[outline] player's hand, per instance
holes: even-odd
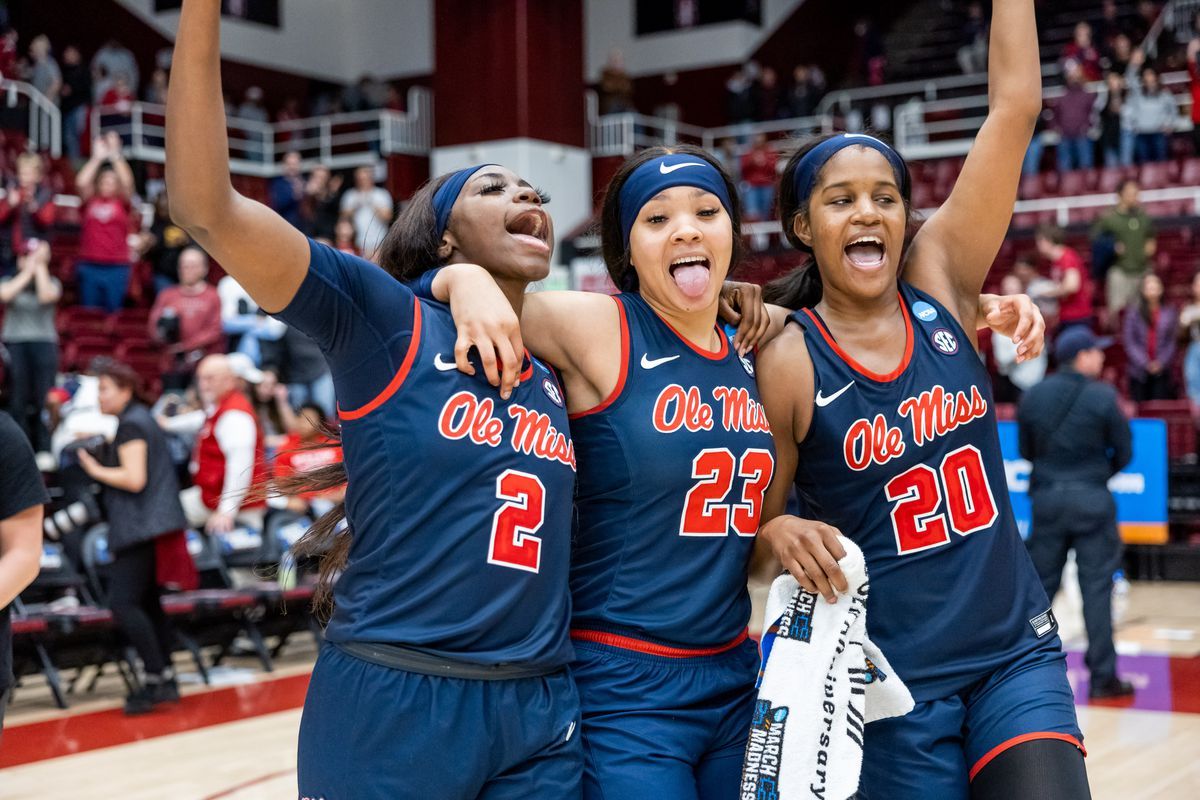
[[[1017,364],[1039,357],[1044,347],[1046,326],[1044,318],[1040,310],[1026,294],[1001,296],[993,295],[980,295],[979,317],[996,333],[1011,339],[1017,347]]]
[[[838,539],[839,532],[836,528],[817,521],[802,519],[788,514],[769,521],[757,534],[766,540],[785,569],[791,573],[805,590],[822,595],[829,603],[837,603],[837,593],[846,593],[849,588],[846,577],[837,562],[847,554]]]
[[[719,299],[718,313],[720,318],[738,327],[732,342],[740,357],[754,349],[762,340],[770,327],[770,318],[762,298],[762,287],[756,284],[732,281],[725,281]]]
[[[507,400],[519,382],[524,353],[518,317],[508,300],[489,273],[475,265],[457,264],[442,270],[449,287],[449,302],[458,333],[454,353],[457,369],[473,376],[476,368],[470,363],[469,354],[472,347],[477,349],[489,384],[499,387],[501,397]]]

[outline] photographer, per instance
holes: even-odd
[[[208,256],[199,247],[188,247],[180,253],[178,263],[180,285],[165,288],[157,297],[149,319],[149,333],[152,338],[166,345],[167,352],[172,358],[164,376],[164,387],[169,388],[183,388],[190,384],[197,365],[205,356],[223,351],[224,343],[221,315],[221,301],[217,290],[206,281],[209,265]]]
[[[11,359],[11,414],[39,453],[50,450],[50,434],[42,420],[42,410],[46,395],[54,383],[58,367],[58,337],[54,320],[56,305],[62,294],[61,283],[49,273],[50,249],[45,242],[33,239],[24,242],[25,254],[18,259],[16,274],[0,279],[0,301],[5,307],[2,339]]]
[[[150,712],[156,704],[178,700],[178,690],[171,668],[172,633],[161,603],[159,586],[172,574],[185,586],[194,585],[194,567],[166,555],[179,553],[186,521],[178,498],[179,488],[164,435],[147,410],[134,396],[139,376],[128,366],[113,361],[98,369],[101,411],[119,418],[116,436],[103,465],[88,449],[79,451],[79,462],[88,475],[104,486],[104,497],[109,523],[108,545],[114,560],[108,569],[110,602],[116,623],[141,657],[145,674],[143,686],[129,695],[124,706],[128,715]]]

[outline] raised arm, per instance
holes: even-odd
[[[118,133],[110,131],[106,136],[109,161],[118,180],[121,197],[127,200],[133,196],[136,187],[133,174],[130,166],[124,156],[123,149],[123,143]]]
[[[216,0],[184,0],[176,40],[166,114],[166,177],[172,218],[237,280],[264,310],[274,313],[288,305],[308,272],[309,248],[304,235],[267,207],[234,191],[229,175],[226,121],[221,89],[219,39],[220,3]]]
[[[969,331],[980,290],[1009,227],[1016,197],[1022,162],[1042,107],[1040,66],[1033,0],[994,0],[989,51],[989,111],[949,199],[925,224],[912,244],[905,278],[959,312]]]

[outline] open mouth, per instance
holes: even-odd
[[[856,267],[863,269],[877,269],[885,263],[886,247],[881,238],[874,236],[864,236],[856,239],[846,246],[844,250],[849,261]]]
[[[671,277],[684,295],[693,299],[697,299],[703,296],[709,285],[710,262],[706,257],[695,255],[676,258],[670,265],[669,270]]]
[[[532,209],[521,213],[507,222],[506,231],[515,238],[540,249],[548,252],[549,248],[548,238],[550,229],[549,221],[544,212],[539,209]]]

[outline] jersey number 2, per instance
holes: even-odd
[[[774,458],[768,450],[747,449],[739,461],[729,449],[704,449],[693,459],[692,478],[700,481],[687,492],[681,520],[680,536],[722,537],[727,535],[731,524],[737,535],[748,537],[756,534],[761,515],[764,494],[773,474]],[[724,502],[732,487],[735,475],[744,479],[741,502],[730,504]]]
[[[887,500],[895,504],[891,511],[898,552],[902,555],[942,546],[950,542],[949,528],[962,537],[987,528],[995,522],[998,512],[979,450],[969,444],[947,454],[938,471],[922,463],[890,480],[885,488]],[[945,497],[946,513],[938,513]]]
[[[506,470],[497,479],[497,497],[505,502],[494,514],[487,563],[537,573],[540,567],[541,538],[535,535],[543,524],[545,509],[545,487],[537,476],[513,470]]]

